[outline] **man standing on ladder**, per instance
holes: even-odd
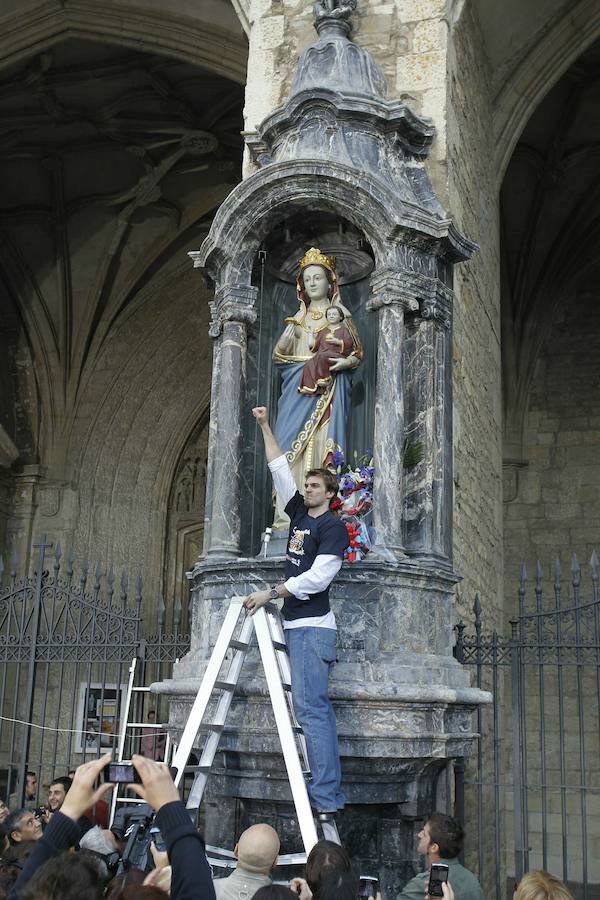
[[[341,789],[341,774],[335,715],[328,693],[328,679],[336,658],[336,621],[329,605],[329,586],[341,567],[345,549],[350,545],[346,527],[330,510],[330,501],[337,493],[337,478],[328,469],[316,468],[306,473],[303,495],[298,491],[286,458],[278,445],[269,425],[267,408],[258,406],[252,411],[262,431],[267,459],[276,491],[290,520],[285,569],[286,580],[271,589],[252,593],[243,603],[251,614],[269,602],[283,598],[282,614],[290,662],[293,704],[296,717],[304,732],[312,778],[307,787],[312,808],[324,817],[333,815],[345,805],[345,797]]]

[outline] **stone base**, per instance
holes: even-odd
[[[339,629],[339,659],[329,686],[336,713],[344,785],[349,807],[338,817],[341,838],[366,872],[380,875],[390,897],[415,871],[415,836],[423,819],[440,803],[448,804],[448,791],[439,792],[439,778],[453,758],[469,756],[473,736],[470,716],[478,704],[490,702],[490,694],[470,687],[467,671],[452,657],[454,576],[441,569],[408,560],[394,566],[368,562],[343,569],[332,587],[331,598]],[[204,810],[207,842],[232,848],[241,829],[257,821],[269,821],[280,833],[287,853],[302,849],[268,693],[256,648],[248,654],[216,759]],[[193,573],[193,631],[191,652],[174,667],[174,677],[151,688],[170,697],[170,730],[176,742],[180,736],[224,616],[228,597],[246,594],[282,580],[281,561],[270,558],[198,563]]]

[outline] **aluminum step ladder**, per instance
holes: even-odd
[[[137,672],[138,658],[134,657],[129,668],[129,674],[123,711],[121,718],[123,723],[119,735],[115,762],[123,762],[127,738],[135,737],[130,732],[135,729],[140,730],[162,728],[166,734],[164,761],[168,761],[172,750],[171,740],[166,725],[159,725],[155,723],[147,723],[132,721],[130,719],[132,703],[135,695],[149,693],[150,687],[137,685],[135,681]],[[128,785],[116,784],[112,791],[110,809],[109,828],[113,823],[118,803],[132,806],[146,802],[140,797],[127,797],[119,796],[119,789],[126,789]],[[126,758],[130,759],[131,754]]]
[[[291,675],[286,643],[279,611],[272,603],[262,607],[252,616],[244,609],[242,596],[232,598],[172,762],[175,783],[178,787],[185,772],[194,772],[194,781],[187,799],[187,810],[198,810],[218,747],[246,655],[254,632],[256,636],[305,851],[305,854],[291,854],[278,858],[278,864],[302,863],[318,839],[305,781],[310,775],[304,736],[294,714],[291,696]],[[198,732],[203,726],[209,729],[197,767],[187,765]],[[332,818],[317,816],[325,838],[340,843],[336,825]],[[213,694],[220,691],[213,719],[210,723],[205,722],[206,711]],[[229,856],[228,851],[206,847],[216,855]],[[226,670],[222,678],[221,671],[225,666]]]

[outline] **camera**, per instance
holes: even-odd
[[[115,816],[111,830],[117,837],[125,842],[125,846],[118,864],[117,874],[120,874],[132,868],[138,868],[145,872],[152,868],[150,847],[153,837],[154,812],[146,803],[138,806],[121,808]]]
[[[44,817],[42,816],[46,815],[47,811],[46,807],[42,806],[33,809],[33,815],[39,818]]]

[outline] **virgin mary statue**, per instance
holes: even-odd
[[[286,327],[275,346],[273,359],[282,377],[282,386],[277,408],[275,435],[280,447],[285,451],[298,488],[303,489],[305,474],[312,468],[326,466],[331,462],[335,451],[344,451],[346,426],[350,405],[353,372],[361,363],[363,355],[360,339],[352,321],[351,313],[342,305],[337,281],[335,257],[324,255],[318,248],[310,248],[300,261],[296,285],[299,308],[295,315],[285,320]],[[310,361],[318,350],[321,357],[328,346],[332,351],[325,377],[320,377],[313,390],[307,389],[306,363]],[[276,516],[275,527],[284,527],[279,507]],[[331,307],[338,309],[338,315],[328,313]]]

